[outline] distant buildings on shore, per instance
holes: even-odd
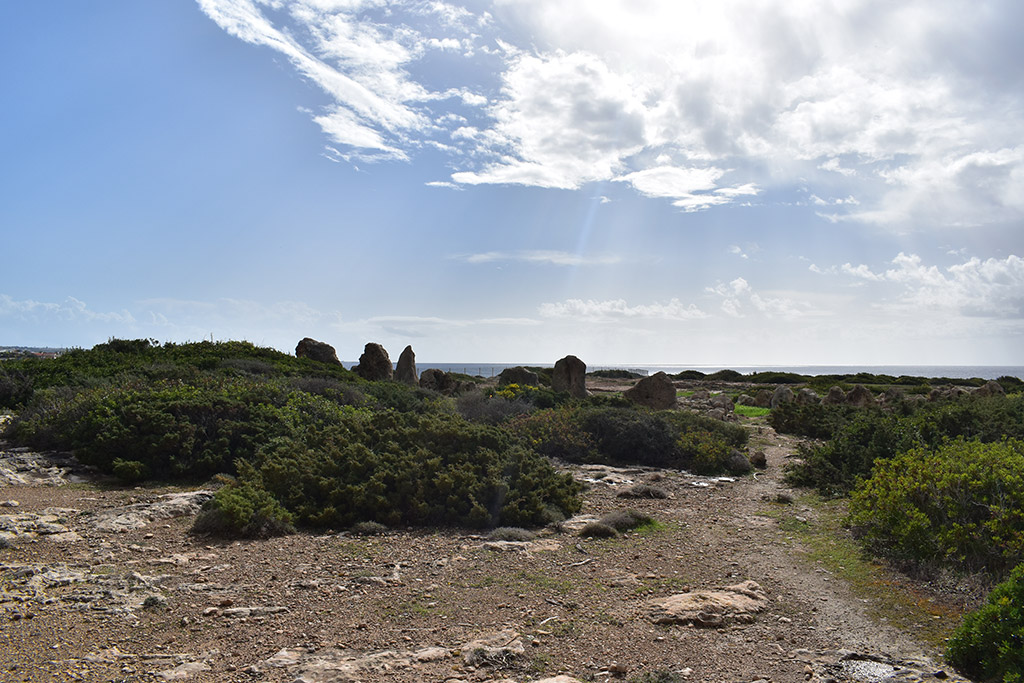
[[[65,349],[60,348],[40,347],[0,347],[0,360],[6,360],[26,357],[49,358],[55,358],[61,355]]]

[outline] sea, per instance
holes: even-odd
[[[727,368],[745,374],[770,371],[795,373],[808,376],[857,374],[862,372],[879,375],[961,379],[996,379],[1007,375],[1024,380],[1024,366],[924,365],[699,365],[658,365],[622,364],[618,365],[588,365],[588,371],[618,369],[649,375],[661,371],[671,374],[676,374],[685,370],[697,370],[708,375]],[[553,363],[433,363],[416,361],[418,372],[431,368],[475,376],[494,377],[507,368],[520,366],[539,367],[552,367]],[[356,361],[344,361],[345,368],[352,368]]]

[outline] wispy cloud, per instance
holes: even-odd
[[[474,264],[498,262],[521,262],[562,266],[585,266],[608,265],[620,263],[623,259],[618,256],[586,256],[569,252],[546,250],[535,250],[533,251],[501,252],[497,251],[451,256],[452,259]]]
[[[70,296],[61,302],[43,302],[32,300],[17,300],[5,294],[0,294],[0,318],[8,317],[23,320],[50,320],[131,324],[135,322],[134,317],[127,310],[107,312],[94,311],[85,302]]]
[[[546,318],[559,318],[578,319],[596,322],[608,322],[625,319],[635,319],[693,320],[707,317],[705,313],[692,304],[684,304],[678,299],[674,298],[665,303],[630,305],[623,299],[597,301],[593,300],[570,299],[562,302],[541,304],[539,311],[540,315]]]

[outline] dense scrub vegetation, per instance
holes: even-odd
[[[72,350],[55,359],[19,359],[0,366],[0,406],[19,409],[8,434],[18,442],[46,449],[74,450],[81,460],[128,483],[151,479],[200,481],[219,476],[225,483],[197,523],[197,530],[255,536],[289,532],[296,526],[342,529],[364,521],[388,525],[537,526],[560,519],[580,509],[579,484],[556,471],[546,455],[570,461],[694,468],[703,472],[721,471],[731,450],[744,445],[747,433],[740,427],[681,413],[646,411],[617,397],[578,401],[548,388],[512,384],[451,398],[395,382],[366,382],[337,365],[322,364],[240,342],[161,345],[153,340],[112,340],[91,350]]]
[[[968,615],[950,640],[947,650],[947,658],[958,670],[975,680],[994,681],[1001,683],[1024,683],[1024,565],[1019,565],[1011,574],[1007,580],[996,587],[990,594],[985,605]]]

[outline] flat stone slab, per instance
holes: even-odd
[[[654,624],[692,624],[699,627],[719,628],[738,623],[743,624],[753,622],[755,615],[766,608],[768,601],[767,595],[759,585],[751,580],[715,591],[694,591],[649,601],[649,617]]]

